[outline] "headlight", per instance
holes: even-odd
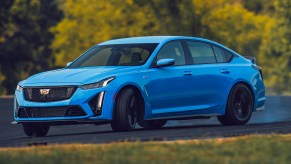
[[[17,91],[22,92],[23,90],[23,88],[19,85],[17,85],[16,89]]]
[[[107,86],[111,81],[115,79],[115,77],[109,77],[111,78],[107,78],[96,83],[88,84],[81,86],[80,87],[85,90],[88,89],[99,88]]]

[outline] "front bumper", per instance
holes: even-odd
[[[112,112],[115,92],[108,87],[89,89],[85,90],[78,87],[73,96],[69,99],[61,101],[47,102],[34,102],[26,101],[24,97],[24,91],[21,92],[16,90],[15,92],[14,105],[14,115],[15,123],[30,122],[74,122],[78,123],[95,122],[104,122],[112,120]],[[26,117],[19,117],[19,109],[32,108],[35,110],[38,108],[65,107],[73,107],[80,107],[84,112],[84,114],[79,116],[69,116],[71,115],[52,117],[51,115],[50,117],[38,116],[36,117],[30,114]],[[90,106],[90,102],[92,102],[92,99],[96,99],[96,105],[99,105],[101,112],[96,113],[96,109],[94,109]]]

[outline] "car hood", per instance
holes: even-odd
[[[67,68],[49,71],[37,74],[30,77],[26,80],[24,82],[22,85],[40,84],[49,83],[56,83],[54,84],[63,83],[71,84],[76,83],[87,84],[97,82],[105,78],[113,76],[117,76],[121,73],[129,72],[134,71],[138,71],[140,67],[134,66],[127,67],[125,66],[111,67],[113,66],[108,66],[104,67],[95,67],[73,68]]]

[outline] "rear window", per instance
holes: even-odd
[[[233,54],[228,51],[224,50],[224,51],[226,62],[230,62],[233,56]]]
[[[233,54],[219,47],[212,45],[214,46],[212,46],[215,53],[216,58],[218,63],[223,63],[230,62],[230,61],[232,58]]]

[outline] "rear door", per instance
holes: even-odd
[[[191,56],[193,62],[190,69],[192,73],[193,79],[191,85],[188,89],[191,93],[191,100],[192,98],[191,105],[193,110],[198,110],[193,113],[200,114],[220,114],[224,113],[225,105],[227,100],[228,92],[228,87],[231,82],[230,74],[231,74],[230,70],[222,68],[227,63],[217,63],[218,58],[215,54],[211,44],[206,42],[192,41],[185,41],[187,49],[187,53]]]

